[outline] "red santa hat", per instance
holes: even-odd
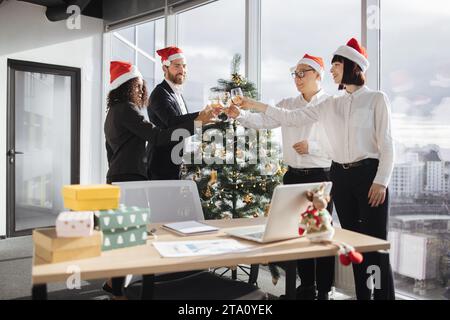
[[[110,90],[114,90],[116,89],[129,80],[138,77],[143,78],[137,67],[127,62],[119,61],[111,61],[110,66]]]
[[[368,56],[365,48],[359,44],[359,43],[354,37],[348,41],[346,45],[339,47],[333,55],[339,55],[349,59],[354,62],[359,66],[360,66],[363,72],[366,72],[370,65],[368,60]]]
[[[305,64],[310,66],[311,67],[320,74],[321,78],[323,77],[324,69],[324,63],[322,58],[320,57],[314,56],[307,54],[305,54],[302,59],[298,61],[297,65],[291,68],[291,72],[295,72],[296,68],[301,64]]]
[[[157,53],[161,58],[162,64],[166,66],[170,66],[171,62],[172,61],[178,59],[185,59],[185,57],[182,50],[181,49],[177,47],[172,46],[157,51]]]

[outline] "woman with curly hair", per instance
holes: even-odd
[[[145,82],[136,67],[126,62],[112,61],[110,68],[111,75],[110,92],[107,99],[107,115],[104,127],[107,155],[109,167],[107,174],[107,183],[133,181],[147,181],[146,144],[149,141],[159,146],[172,143],[171,138],[173,132],[178,129],[185,129],[192,135],[194,131],[194,121],[200,121],[204,124],[210,122],[213,116],[212,110],[208,107],[199,113],[188,114],[179,117],[172,127],[165,129],[156,128],[148,121],[146,109],[148,101],[148,95]],[[114,299],[124,299],[122,289],[124,278],[114,278],[114,287],[112,278],[103,285],[104,290],[114,295]]]

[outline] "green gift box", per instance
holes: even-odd
[[[129,207],[121,206],[120,208],[112,210],[105,210],[97,211],[94,216],[96,228],[103,232],[103,236],[102,251],[106,251],[146,244],[147,234],[147,228],[148,220],[150,216],[150,212],[149,208]]]
[[[95,212],[95,226],[103,231],[107,231],[113,229],[118,229],[141,226],[148,224],[148,220],[150,216],[150,208],[128,207],[123,206],[118,209],[110,210],[103,210]]]
[[[103,231],[103,236],[102,251],[106,251],[142,245],[146,244],[147,236],[147,225],[140,226],[120,229],[112,229],[107,231]]]

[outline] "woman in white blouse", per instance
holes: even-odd
[[[305,126],[313,122],[320,122],[324,128],[330,144],[329,155],[333,161],[330,174],[333,185],[332,194],[340,222],[343,228],[383,239],[387,239],[388,207],[388,186],[393,169],[394,157],[394,148],[391,133],[390,104],[386,95],[382,92],[369,89],[365,84],[365,73],[369,66],[365,50],[353,37],[347,44],[338,48],[333,57],[331,70],[335,83],[339,84],[339,89],[345,89],[345,93],[339,96],[331,97],[313,107],[294,110],[287,110],[271,106],[245,98],[239,106],[243,109],[253,109],[261,112],[285,125]],[[371,287],[368,279],[374,270],[379,270],[381,274],[375,274],[374,299],[395,299],[392,273],[387,253],[375,252],[364,254],[363,264],[353,266],[357,299],[371,299]]]

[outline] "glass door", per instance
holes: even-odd
[[[8,139],[9,143],[8,152],[8,214],[9,236],[29,234],[34,228],[50,226],[54,225],[57,214],[63,210],[63,202],[61,194],[61,189],[63,185],[79,182],[79,69],[52,66],[9,60],[9,104]]]

